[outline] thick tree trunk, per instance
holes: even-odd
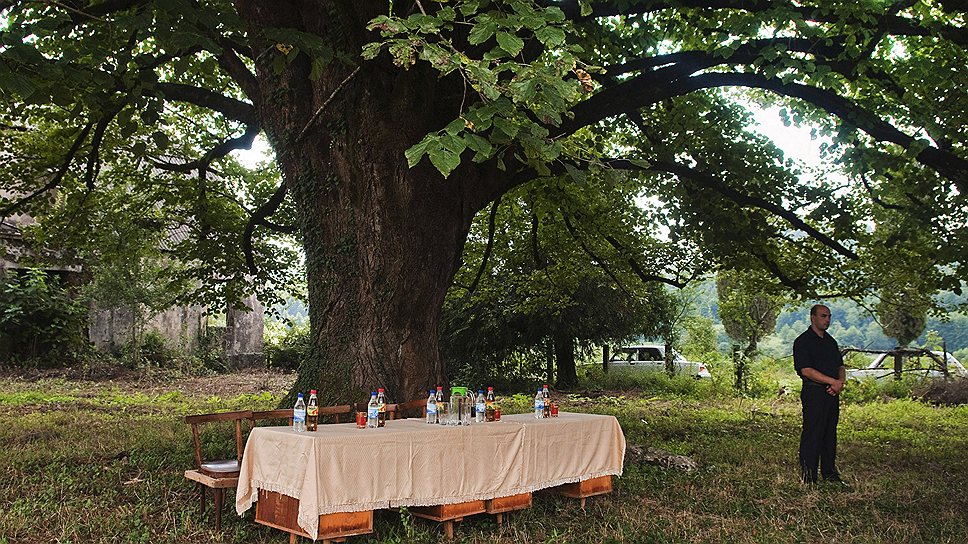
[[[576,369],[574,337],[566,332],[556,332],[554,340],[558,377],[556,384],[558,388],[566,388],[576,386],[578,382]]]
[[[326,401],[365,401],[368,391],[384,386],[391,401],[405,401],[424,396],[429,387],[446,382],[438,348],[438,326],[444,296],[458,268],[463,244],[475,213],[499,192],[496,170],[462,166],[446,180],[425,160],[410,170],[403,152],[430,131],[438,130],[459,115],[463,86],[457,81],[439,81],[436,73],[419,66],[404,71],[385,62],[368,62],[354,75],[354,67],[333,61],[316,81],[309,78],[310,64],[303,54],[278,74],[268,60],[256,65],[263,101],[260,113],[300,219],[306,260],[313,353],[302,366],[295,390],[316,389]],[[379,35],[362,31],[367,21],[388,6],[385,2],[332,2],[282,3],[240,2],[243,15],[255,27],[293,27],[321,36],[338,36],[346,42],[330,44],[359,63],[360,46]],[[318,121],[306,127],[318,110],[323,109]],[[267,40],[262,50],[273,51],[275,43]]]

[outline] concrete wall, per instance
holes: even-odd
[[[247,311],[229,308],[226,312],[226,327],[223,337],[224,355],[230,367],[236,368],[257,367],[264,366],[265,362],[263,338],[264,328],[265,308],[254,295],[246,298],[243,302],[251,310]]]
[[[170,347],[189,350],[197,348],[199,336],[205,332],[204,306],[184,306],[169,309],[159,313],[149,319],[145,325],[145,330],[154,330],[163,336]],[[88,330],[89,338],[99,350],[110,351],[129,343],[131,338],[132,313],[129,309],[120,308],[108,310],[92,310]]]

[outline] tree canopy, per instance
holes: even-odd
[[[327,386],[328,395],[354,397],[380,382],[397,398],[411,397],[444,378],[436,334],[447,289],[459,268],[462,248],[476,214],[515,188],[538,183],[566,188],[545,193],[548,206],[579,233],[590,262],[651,281],[678,283],[683,271],[725,268],[767,274],[802,296],[861,296],[877,292],[886,271],[918,278],[922,290],[960,290],[968,251],[965,194],[967,184],[965,6],[956,0],[767,1],[763,0],[577,0],[299,1],[269,4],[258,1],[70,0],[54,3],[0,0],[0,73],[3,200],[0,217],[26,210],[73,248],[87,243],[88,216],[119,190],[139,197],[117,203],[163,232],[180,232],[169,251],[183,262],[179,280],[191,279],[209,299],[236,299],[249,288],[263,291],[306,274],[315,351],[303,366],[299,386]],[[791,124],[810,123],[824,139],[828,168],[812,178],[751,127],[747,104],[779,106]],[[583,213],[592,184],[639,201],[648,211],[638,221],[600,220],[601,214]],[[259,132],[272,144],[276,164],[252,172],[238,166],[229,152],[249,146]],[[305,271],[295,267],[285,236],[295,235],[306,253]],[[669,250],[646,257],[642,237],[666,240]]]

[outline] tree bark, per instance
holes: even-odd
[[[557,367],[558,378],[556,384],[557,388],[564,388],[573,387],[578,384],[575,359],[575,352],[574,337],[568,333],[563,331],[557,331],[554,338],[555,356]]]
[[[261,96],[268,97],[260,107],[260,117],[277,155],[285,183],[297,209],[306,257],[312,352],[301,367],[294,392],[316,388],[327,402],[365,401],[367,392],[383,386],[392,401],[407,401],[446,381],[438,347],[438,325],[444,297],[460,264],[461,251],[475,213],[501,192],[496,168],[476,166],[468,160],[446,180],[426,160],[410,170],[403,152],[430,131],[438,130],[459,115],[463,87],[457,79],[442,80],[424,65],[401,70],[384,59],[368,63],[351,78],[354,67],[334,60],[315,81],[309,77],[311,65],[305,55],[300,55],[279,72],[270,63],[277,43],[264,39],[254,50],[271,52],[255,65]],[[379,2],[314,2],[270,3],[239,1],[239,11],[252,27],[251,36],[261,36],[264,27],[295,28],[321,36],[339,36],[342,41],[330,45],[357,60],[363,43],[378,37],[360,29],[387,4]]]

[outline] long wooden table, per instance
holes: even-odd
[[[315,539],[320,535],[320,522],[327,523],[327,514],[369,512],[371,529],[373,509],[404,507],[431,507],[522,496],[541,489],[622,474],[626,442],[615,417],[589,414],[561,413],[558,418],[536,419],[530,414],[505,416],[502,421],[461,426],[429,425],[418,419],[389,421],[383,429],[357,429],[354,424],[321,425],[317,432],[296,433],[289,427],[259,427],[252,430],[246,444],[236,498],[236,510],[240,515],[258,501],[280,494],[298,501],[296,520],[300,533]]]

